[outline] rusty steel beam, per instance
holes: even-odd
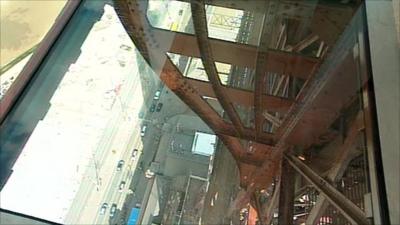
[[[266,63],[267,59],[267,53],[263,52],[259,52],[261,53],[258,53],[256,61],[257,61],[256,65],[255,76],[255,81],[254,102],[255,124],[255,132],[256,140],[260,139],[259,138],[259,134],[263,133],[264,118],[262,114],[264,110],[264,105],[262,99],[263,92],[265,88],[265,79],[268,75],[260,68],[263,68]]]
[[[259,193],[260,192],[256,191],[253,194],[253,202],[255,203],[255,207],[257,214],[258,221],[259,223],[257,224],[262,225],[267,225],[264,220],[262,212],[262,208],[260,202]]]
[[[238,137],[237,133],[233,125],[223,120],[215,111],[199,94],[195,88],[186,81],[184,77],[176,67],[170,60],[165,53],[161,52],[151,33],[152,28],[148,27],[148,23],[142,23],[142,21],[146,20],[144,11],[146,6],[144,1],[131,1],[115,0],[115,8],[125,28],[135,44],[135,45],[144,58],[160,76],[160,79],[198,115],[216,133],[236,137]],[[240,138],[251,140],[255,140],[254,134],[252,130],[248,128],[244,128]],[[273,144],[273,135],[265,134],[259,142],[268,145]]]
[[[291,76],[303,79],[308,79],[310,74],[314,67],[319,62],[318,58],[311,57],[298,54],[290,53],[278,50],[270,49],[268,51],[269,59],[268,63],[264,69],[264,72],[272,72],[282,74],[290,74]],[[257,46],[248,45],[244,44],[231,42],[213,38],[209,38],[209,43],[213,52],[214,60],[217,62],[225,63],[241,67],[254,68],[256,67],[256,56],[258,51]],[[160,50],[190,57],[200,58],[201,56],[197,43],[196,36],[188,34],[170,31],[157,28],[152,28],[153,37],[159,44]]]
[[[295,54],[273,49],[269,49],[268,53],[269,53],[270,60],[267,67],[264,68],[265,72],[269,71],[270,72],[291,74],[291,76],[303,79],[308,79],[311,70],[319,61],[317,58]],[[257,46],[242,44],[213,38],[209,38],[209,42],[216,62],[220,62],[238,66],[241,67],[255,68],[256,66],[255,60],[257,52]],[[196,41],[196,37],[194,35],[170,31],[157,28],[152,29],[156,41],[162,43],[158,46],[164,51],[199,58],[201,57]]]
[[[263,105],[263,109],[274,112],[286,113],[289,109],[293,102],[292,100],[280,97],[264,94],[262,94],[261,99]],[[234,102],[244,106],[251,107],[254,105],[254,94],[253,92],[242,89],[224,86],[222,87],[227,94],[234,100]],[[191,78],[185,77],[186,81],[194,87],[198,91],[200,95],[209,97],[216,98],[215,92],[213,90],[210,83],[203,81]]]
[[[362,112],[359,112],[357,116],[350,126],[349,130],[345,139],[342,145],[337,148],[339,149],[335,152],[336,154],[335,160],[326,177],[328,181],[333,183],[338,181],[343,175],[350,162],[357,154],[354,150],[353,145],[357,137],[360,132],[364,127],[363,121],[364,117]],[[306,224],[313,225],[317,223],[322,214],[328,206],[328,201],[324,195],[319,195],[316,203],[311,210],[307,218]]]
[[[306,48],[312,44],[319,39],[318,35],[312,34],[310,34],[310,35],[292,47],[291,47],[287,49],[288,51],[299,52]]]
[[[160,79],[184,102],[216,133],[230,136],[240,138],[251,140],[256,140],[252,130],[248,128],[243,128],[241,136],[238,135],[233,125],[223,120],[218,114],[202,97],[193,86],[188,83],[178,69],[168,58],[162,67],[160,75]],[[263,134],[263,139],[258,142],[268,145],[273,144],[273,135],[269,134]]]
[[[266,111],[265,110],[262,114],[266,119],[270,121],[273,125],[279,127],[281,124],[281,120],[275,116],[273,115],[272,115]]]
[[[293,168],[289,164],[289,162],[285,159],[282,160],[280,183],[279,207],[278,224],[281,225],[292,225],[293,223],[294,198],[295,190],[294,186],[295,182],[293,182],[294,178],[294,172]]]
[[[230,98],[224,90],[221,83],[218,73],[216,68],[212,50],[208,41],[208,32],[206,15],[204,2],[200,0],[196,2],[191,3],[192,16],[193,20],[193,24],[196,35],[201,57],[202,62],[207,75],[209,80],[212,85],[213,89],[220,104],[224,109],[228,117],[232,122],[240,138],[243,134],[244,130],[243,124],[237,112],[234,107]]]
[[[327,72],[326,78],[327,77],[326,83],[312,88],[309,93],[315,90],[319,92],[312,95],[301,92],[298,96],[299,105],[302,109],[301,114],[296,114],[299,120],[297,124],[290,133],[287,132],[285,124],[278,131],[279,134],[287,133],[288,135],[287,143],[300,146],[306,149],[310,147],[313,143],[318,143],[320,136],[324,134],[335,119],[340,115],[342,108],[349,104],[357,96],[359,88],[359,81],[356,72],[353,59],[350,52],[343,61],[332,71]],[[306,89],[308,86],[311,82],[306,85]]]
[[[331,54],[327,56],[326,62],[320,66],[316,65],[311,73],[312,76],[306,82],[289,111],[285,116],[283,121],[276,134],[276,142],[273,153],[274,162],[267,158],[260,169],[254,172],[249,179],[249,183],[255,183],[263,177],[266,180],[270,181],[277,171],[276,166],[276,162],[282,158],[284,152],[293,145],[297,145],[300,147],[309,146],[317,141],[320,135],[324,133],[337,117],[342,107],[348,104],[349,99],[358,91],[358,86],[356,73],[350,72],[354,66],[350,66],[350,70],[343,65],[349,65],[348,61],[352,59],[349,50],[349,46],[354,46],[354,25],[355,21],[352,22],[343,33],[336,46],[332,49]],[[255,188],[249,187],[248,192],[253,192]]]
[[[270,34],[271,30],[271,23],[268,16],[264,16],[262,23],[263,24],[261,30],[261,36],[258,50],[256,58],[255,79],[254,103],[255,123],[255,135],[257,140],[262,132],[263,134],[263,127],[265,120],[262,114],[264,110],[263,109],[263,105],[262,98],[263,92],[269,93],[268,92],[265,88],[271,88],[266,85],[266,79],[268,75],[263,69],[268,65],[269,60],[268,47],[271,43],[270,44],[273,35]]]
[[[305,178],[327,198],[331,204],[333,204],[351,223],[356,224],[361,224],[366,225],[370,224],[370,222],[363,211],[359,207],[349,200],[340,192],[327,181],[321,177],[305,164],[294,156],[284,152],[284,158],[289,162],[291,166]]]
[[[264,219],[265,219],[265,223],[269,225],[272,221],[275,208],[276,208],[279,203],[280,187],[280,180],[279,180],[275,187],[275,189],[271,199],[270,200],[268,205],[263,213]]]

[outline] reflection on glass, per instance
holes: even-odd
[[[178,67],[181,72],[183,76],[203,81],[209,81],[202,62],[201,58],[189,57],[172,53],[168,53],[168,55],[174,64]],[[226,85],[228,84],[231,70],[231,65],[224,63],[216,62],[215,64],[219,77],[221,84]]]
[[[189,33],[193,34],[194,32],[190,4],[186,2],[176,1],[167,1],[151,0],[148,4],[147,17],[151,25],[158,28],[174,31],[181,32]]]
[[[0,52],[0,99],[3,97],[10,86],[15,80],[32,55],[35,50],[42,39],[51,27],[67,1],[63,0],[57,1],[45,1],[41,0],[35,1],[20,1],[2,0],[0,10],[1,10],[0,17],[1,41]],[[44,7],[46,10],[45,14],[43,11]]]
[[[233,105],[240,118],[243,125],[243,126],[251,128],[254,128],[255,124],[254,117],[254,107],[251,107],[242,105],[235,103],[233,103]],[[235,101],[234,99],[231,101]]]
[[[10,157],[17,157],[17,149],[21,154],[13,166],[11,174],[2,190],[2,207],[18,212],[61,223],[82,224],[107,223],[108,217],[99,215],[100,206],[104,203],[108,203],[107,214],[115,202],[119,209],[129,188],[120,186],[122,181],[130,185],[137,161],[131,159],[133,149],[140,149],[136,156],[139,159],[143,151],[140,139],[142,128],[150,125],[154,121],[146,119],[147,113],[144,97],[152,95],[157,81],[149,76],[142,80],[138,71],[138,63],[134,45],[122,27],[113,8],[104,2],[89,1],[82,6],[48,58],[36,75],[36,81],[45,81],[34,83],[28,91],[27,96],[10,115],[7,123],[2,126],[1,144],[2,154],[2,165],[10,165],[9,161],[3,161]],[[119,186],[124,194],[114,193]],[[139,118],[141,111],[145,113]],[[7,174],[1,174],[4,179]]]
[[[138,46],[135,46],[123,28],[113,7],[119,1],[84,1],[43,63],[0,129],[1,201],[2,208],[66,224],[221,224],[254,225],[263,218],[266,224],[278,224],[280,196],[285,195],[288,185],[293,187],[293,216],[285,218],[296,224],[351,224],[336,205],[326,204],[326,208],[315,207],[330,193],[330,197],[341,196],[364,212],[368,209],[364,199],[376,191],[370,182],[375,180],[371,158],[376,149],[372,121],[367,103],[371,96],[368,86],[369,79],[365,41],[365,27],[358,6],[343,1],[336,3],[314,2],[307,4],[288,2],[277,2],[277,8],[264,1],[234,1],[238,9],[213,6],[206,6],[210,36],[232,42],[268,41],[266,46],[281,51],[266,62],[264,78],[259,84],[266,88],[255,94],[255,69],[261,49],[254,46],[219,41],[219,48],[225,51],[220,56],[222,62],[248,60],[247,68],[225,63],[214,62],[222,85],[218,91],[209,82],[201,60],[187,55],[194,54],[186,49],[185,43],[172,43],[176,54],[168,53],[168,43],[159,48],[139,36],[149,34],[152,29],[143,29],[143,33],[128,33]],[[178,1],[151,1],[146,15],[154,25],[170,31],[191,32],[190,4]],[[343,13],[343,20],[334,22],[348,24],[346,29],[331,30],[324,27],[331,24],[331,20],[320,20],[321,16],[338,11]],[[308,75],[297,79],[294,68],[298,62],[306,62],[312,65],[301,71]],[[184,77],[180,77],[170,65],[155,60],[164,59],[166,53]],[[229,122],[227,111],[232,115],[230,104],[239,117],[240,124]],[[230,57],[231,46],[247,54]],[[149,51],[149,66],[138,52]],[[296,173],[288,174],[282,166],[296,167]],[[140,13],[132,3],[125,13]],[[164,67],[170,70],[162,74],[163,84],[153,70],[165,72]],[[140,27],[139,23],[125,18],[124,23]],[[264,218],[259,217],[257,210],[269,210]],[[184,35],[187,41],[197,42],[194,35]],[[318,26],[318,39],[311,30],[312,25]],[[354,9],[354,21],[344,15]],[[268,32],[263,32],[265,22],[271,21]],[[259,4],[271,5],[272,9],[264,10]],[[327,29],[333,36],[323,36]],[[221,6],[226,1],[216,1]],[[284,160],[292,160],[286,166]],[[284,150],[287,157],[282,160]],[[321,179],[327,179],[320,186]]]

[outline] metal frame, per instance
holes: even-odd
[[[329,87],[328,83],[335,72],[330,68],[323,68],[317,73],[320,61],[314,58],[276,51],[261,52],[254,46],[235,43],[209,38],[205,19],[204,2],[192,2],[193,17],[197,36],[164,30],[152,27],[143,13],[146,9],[145,4],[138,2],[131,4],[123,0],[118,0],[116,6],[118,12],[124,23],[125,27],[143,56],[150,65],[160,73],[160,78],[172,90],[204,120],[217,134],[220,139],[228,148],[238,163],[239,168],[245,168],[247,164],[258,169],[254,172],[249,170],[241,169],[241,177],[246,173],[247,181],[242,183],[247,185],[249,193],[256,193],[257,187],[256,183],[267,173],[269,177],[265,177],[261,180],[272,181],[272,176],[279,170],[276,161],[283,156],[291,166],[311,183],[354,224],[369,224],[370,221],[361,210],[338,191],[327,181],[322,178],[304,163],[286,151],[288,147],[287,141],[291,139],[294,131],[302,120],[306,111],[315,106],[311,105],[319,95]],[[67,24],[80,4],[82,0],[68,1],[64,10],[18,78],[0,103],[0,122],[3,122],[9,112]],[[379,213],[374,215],[375,221],[380,220],[388,222],[387,205],[383,176],[378,178],[376,172],[383,172],[377,129],[375,107],[372,80],[365,85],[361,80],[364,89],[365,117],[369,154],[370,172],[373,179],[372,183],[374,199],[379,199]],[[266,71],[290,74],[296,77],[308,79],[296,101],[292,101],[262,94],[264,75]],[[223,87],[219,80],[214,60],[251,68],[256,68],[257,80],[255,93],[253,94],[234,88]],[[207,84],[184,77],[168,57],[159,52],[172,52],[194,57],[201,57],[211,84]],[[244,128],[229,98],[234,92],[243,97],[251,95],[255,107],[257,124],[254,130]],[[277,136],[261,135],[260,126],[260,121],[264,120],[261,113],[265,106],[271,103],[276,101],[276,110],[289,111],[278,132]],[[204,93],[216,97],[226,111],[233,124],[228,123],[222,119],[208,103],[201,97]],[[245,149],[240,142],[240,138],[258,142],[261,151],[268,149],[268,153],[262,159],[257,155],[247,155]],[[347,56],[341,48],[353,40],[344,33],[341,44],[338,48],[339,60],[347,61]],[[292,49],[300,49],[302,45],[315,41],[315,36],[311,36]],[[366,64],[371,72],[371,64],[369,54],[368,44],[365,44],[367,51]],[[262,216],[260,204],[255,194],[258,215]],[[335,118],[333,117],[324,121],[329,124]],[[368,42],[367,35],[363,41]],[[269,213],[274,210],[270,206]],[[134,26],[127,26],[133,22]],[[277,189],[274,193],[280,194]],[[261,50],[266,46],[261,45]],[[275,149],[271,151],[273,144]],[[374,190],[380,193],[374,194]],[[135,13],[129,11],[134,9]]]
[[[7,115],[15,104],[25,88],[36,72],[52,47],[58,39],[72,17],[82,2],[82,0],[75,0],[73,1],[67,1],[67,2],[62,11],[58,16],[55,22],[45,36],[34,53],[16,79],[12,84],[9,89],[0,101],[0,125],[5,120]]]

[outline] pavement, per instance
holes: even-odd
[[[86,173],[64,223],[69,224],[121,224],[128,219],[130,209],[140,204],[144,201],[143,197],[147,187],[149,180],[144,174],[154,160],[159,148],[159,141],[162,135],[162,128],[165,122],[171,117],[178,114],[187,112],[187,107],[175,96],[166,88],[159,84],[158,87],[148,87],[140,93],[138,88],[132,88],[126,92],[122,91],[120,99],[127,105],[135,105],[135,99],[130,96],[146,96],[148,100],[143,101],[143,107],[147,108],[143,118],[138,118],[138,114],[132,115],[129,110],[121,111],[117,103],[113,105],[112,112],[115,116],[108,122],[91,164],[86,169]],[[159,112],[150,112],[148,109],[152,103],[163,103],[163,106]],[[109,215],[111,204],[117,204],[117,213],[112,217]],[[120,172],[116,170],[117,164],[120,159],[126,161]],[[107,203],[108,207],[104,215],[99,214],[102,203]],[[153,95],[156,90],[161,90],[161,94],[158,100],[153,100]],[[143,138],[140,134],[141,127],[145,125],[148,127]],[[131,156],[133,149],[138,149],[139,153],[134,160]],[[118,189],[122,180],[126,182],[124,189],[121,193]],[[139,85],[140,81],[136,81],[135,85]]]

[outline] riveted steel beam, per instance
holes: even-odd
[[[197,41],[199,48],[202,62],[205,70],[207,74],[209,80],[212,85],[213,89],[220,104],[224,109],[227,115],[232,122],[239,136],[243,136],[243,126],[242,122],[231,101],[230,98],[224,90],[220,81],[217,70],[216,68],[212,50],[208,41],[208,32],[206,15],[204,2],[200,0],[199,1],[191,3],[192,16],[193,20],[194,29],[196,33]]]
[[[291,166],[305,178],[328,199],[328,201],[334,205],[351,223],[356,224],[360,224],[365,225],[370,224],[370,222],[361,209],[347,198],[327,181],[321,177],[305,164],[294,156],[284,152],[284,158],[289,162]]]
[[[359,111],[359,113],[348,130],[347,135],[342,145],[338,146],[337,151],[335,151],[336,155],[335,160],[332,168],[328,172],[326,179],[331,182],[335,182],[340,179],[343,175],[345,170],[350,162],[357,154],[354,150],[353,145],[360,131],[364,126],[363,121],[363,113]],[[324,211],[328,206],[328,201],[324,195],[319,195],[316,203],[311,210],[307,218],[306,224],[312,225],[316,224]]]
[[[293,102],[292,100],[285,98],[264,94],[261,94],[261,99],[264,110],[275,112],[286,113],[289,109]],[[237,103],[244,106],[251,107],[254,105],[254,93],[250,91],[242,89],[224,86],[223,87],[224,91]],[[216,98],[215,92],[213,90],[209,82],[199,80],[186,77],[186,81],[194,87],[198,91],[200,95],[209,97]]]
[[[280,184],[279,207],[278,224],[281,225],[291,225],[293,224],[294,196],[295,192],[294,191],[294,171],[287,160],[283,159],[282,161],[281,159],[282,164],[281,169]]]
[[[303,79],[308,79],[313,68],[319,61],[319,59],[313,57],[305,56],[295,53],[290,53],[279,50],[269,49],[268,54],[269,60],[267,65],[263,68],[264,72],[271,72],[281,74],[289,74],[291,76]],[[235,65],[240,67],[255,68],[256,66],[256,58],[258,50],[257,46],[250,45],[232,42],[213,38],[209,38],[209,43],[212,50],[215,61]],[[195,35],[165,30],[157,28],[151,28],[155,39],[159,44],[159,48],[164,51],[187,56],[199,58],[201,57],[197,42]]]
[[[272,197],[270,200],[268,205],[263,213],[263,215],[265,219],[265,223],[267,224],[271,224],[273,217],[274,211],[278,204],[279,204],[280,186],[280,180],[279,180],[275,187]]]
[[[265,83],[266,83],[265,79],[267,75],[261,68],[266,64],[267,58],[267,53],[263,52],[259,52],[257,56],[257,63],[255,73],[256,78],[255,79],[254,103],[255,123],[255,133],[256,139],[259,139],[259,134],[263,133],[264,118],[262,114],[264,110],[264,105],[262,99],[263,92],[265,88]]]
[[[259,193],[257,190],[255,193],[254,191],[252,198],[253,196],[253,200],[255,204],[255,208],[256,210],[259,223],[259,225],[266,225],[266,224],[263,217],[261,204],[260,202],[260,198]]]
[[[333,123],[341,111],[358,92],[359,82],[358,78],[354,72],[354,67],[351,63],[351,59],[352,54],[349,50],[349,46],[354,46],[354,25],[355,21],[352,21],[328,56],[325,63],[320,66],[315,66],[311,77],[306,82],[289,111],[285,116],[283,121],[277,132],[276,143],[272,154],[275,162],[280,160],[284,152],[293,145],[297,145],[304,148],[318,141],[319,136],[326,132],[328,127]],[[252,176],[249,180],[249,183],[253,183],[261,177],[271,180],[274,175],[276,170],[276,166],[270,159],[266,159],[262,166]],[[250,188],[249,192],[255,191]],[[340,86],[340,91],[337,90]]]
[[[154,38],[153,30],[146,22],[142,23],[142,21],[146,21],[145,14],[147,3],[142,1],[124,1],[115,1],[115,7],[120,18],[125,28],[135,44],[137,48],[144,58],[160,76],[160,79],[207,124],[216,134],[234,137],[239,137],[234,127],[231,123],[227,122],[207,103],[193,86],[189,84],[180,72],[167,56],[164,52],[160,51],[158,43]],[[255,140],[254,134],[252,130],[248,128],[244,128],[240,138],[251,140]],[[265,134],[259,142],[268,145],[273,144],[273,135]],[[231,149],[230,146],[226,146]]]

